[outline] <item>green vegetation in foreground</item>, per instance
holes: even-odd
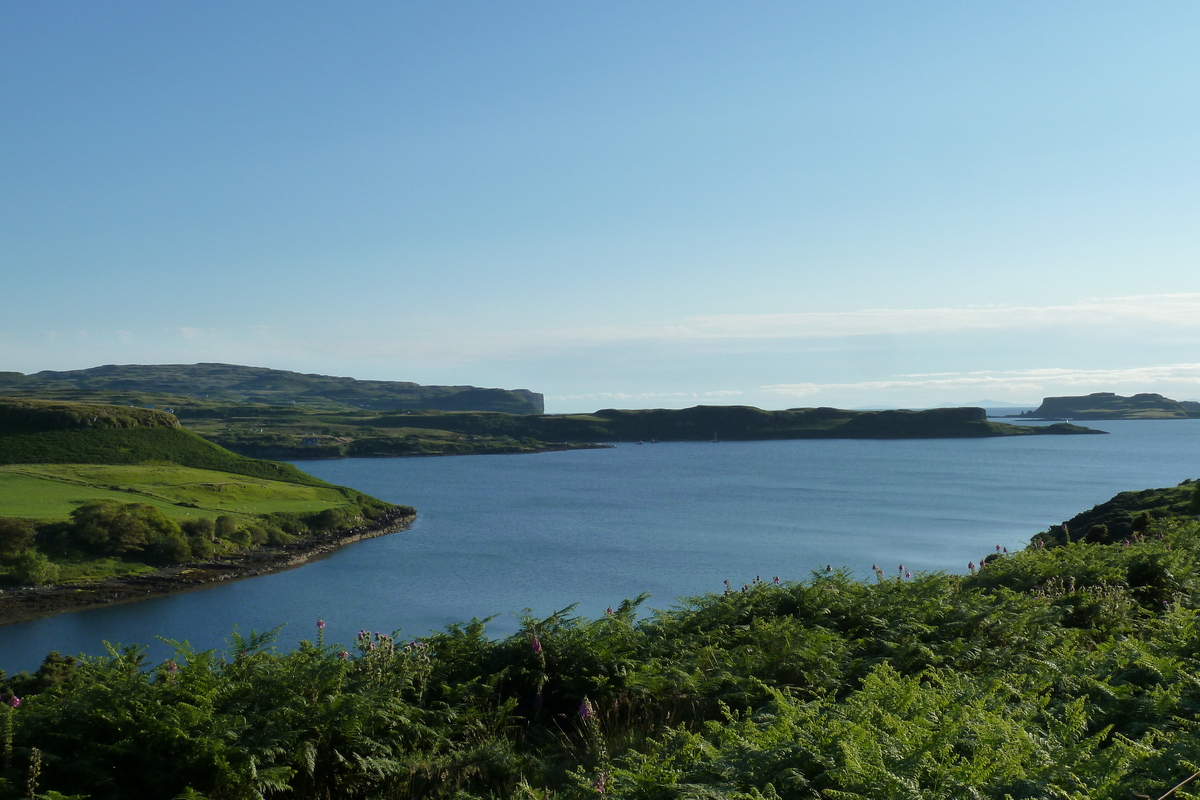
[[[1115,419],[1175,419],[1200,418],[1200,402],[1190,401],[1176,401],[1154,393],[1143,393],[1126,398],[1107,391],[1081,396],[1047,397],[1036,410],[1024,412],[1019,417],[1050,419],[1110,420]]]
[[[597,620],[577,618],[567,610],[542,620],[526,616],[519,634],[492,641],[479,620],[413,642],[365,632],[344,648],[317,635],[286,654],[272,650],[270,636],[233,637],[225,656],[178,646],[173,659],[151,666],[138,648],[114,649],[105,658],[48,657],[38,673],[13,676],[0,688],[0,698],[20,697],[1,722],[12,734],[0,786],[0,798],[26,797],[34,762],[36,790],[101,799],[130,797],[435,798],[832,798],[839,800],[941,800],[945,798],[1108,800],[1161,796],[1200,767],[1200,523],[1189,517],[1158,518],[1126,544],[1071,543],[991,556],[967,575],[880,573],[865,583],[833,570],[799,583],[766,581],[696,598],[638,620],[636,599]],[[1172,797],[1200,797],[1190,784]]]
[[[257,547],[286,544],[299,534],[347,527],[378,518],[393,507],[349,488],[334,486],[287,465],[241,457],[180,427],[173,416],[157,411],[45,401],[0,399],[0,570],[0,584],[35,585],[97,579],[232,554]]]

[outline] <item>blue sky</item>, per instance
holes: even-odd
[[[983,400],[1034,402],[1049,394],[1156,391],[1182,399],[1200,398],[1200,147],[1200,5],[1188,2],[530,3],[104,3],[5,4],[0,20],[0,370],[76,369],[107,363],[231,362],[365,378],[529,388],[546,394],[548,411],[725,403],[911,407]]]

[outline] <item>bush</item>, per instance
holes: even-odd
[[[36,530],[29,520],[0,517],[0,557],[15,555],[34,546]]]
[[[74,538],[77,544],[96,554],[118,556],[141,553],[152,545],[157,555],[176,546],[165,541],[177,537],[186,544],[178,525],[157,508],[143,503],[121,503],[113,501],[98,501],[85,504],[71,513],[74,526]]]
[[[215,548],[211,536],[199,535],[201,536],[189,536],[187,540],[192,556],[197,559],[211,559],[215,552]]]
[[[282,530],[276,526],[270,525],[266,528],[268,536],[268,544],[275,546],[283,546],[293,541],[294,537]]]
[[[26,550],[17,555],[10,563],[9,572],[11,581],[19,585],[40,585],[51,584],[57,581],[60,569],[44,555],[34,550]]]
[[[155,531],[150,534],[143,555],[145,562],[158,565],[175,565],[187,561],[193,554],[188,540],[177,527],[174,531]]]
[[[231,539],[237,532],[239,527],[236,520],[232,517],[227,515],[222,515],[216,518],[214,526],[215,537],[223,539]]]
[[[339,508],[331,508],[320,512],[310,517],[310,525],[313,530],[324,531],[347,527],[350,523],[345,511]]]
[[[211,542],[215,534],[215,524],[212,519],[205,517],[195,519],[187,520],[180,524],[181,530],[190,538],[206,538]]]
[[[267,543],[269,539],[268,530],[258,523],[251,523],[245,527],[245,532],[249,539],[250,543],[254,546],[261,546]]]

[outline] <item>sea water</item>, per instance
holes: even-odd
[[[499,636],[517,629],[523,608],[540,617],[574,605],[576,613],[594,617],[627,598],[650,592],[645,608],[668,608],[678,599],[762,579],[805,580],[816,570],[846,568],[866,579],[876,564],[891,576],[905,570],[961,572],[999,547],[1015,551],[1036,533],[1124,490],[1172,485],[1200,475],[1200,420],[1097,422],[1109,436],[1052,436],[951,440],[835,440],[626,444],[607,449],[539,454],[298,462],[299,467],[326,480],[419,509],[412,530],[354,544],[298,569],[138,603],[91,609],[0,628],[0,670],[34,669],[47,652],[103,654],[104,642],[148,644],[155,660],[172,652],[158,637],[189,641],[195,648],[224,650],[230,632],[266,631],[280,626],[279,647],[315,636],[318,617],[326,621],[325,641],[349,643],[360,628],[418,638],[456,622],[492,616],[488,631]]]

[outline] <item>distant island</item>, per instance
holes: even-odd
[[[687,409],[602,410],[585,414],[541,414],[542,395],[524,390],[471,390],[445,394],[440,390],[463,387],[422,387],[417,384],[364,381],[231,365],[112,366],[71,372],[0,373],[0,395],[150,408],[171,413],[181,425],[232,452],[258,459],[293,460],[366,457],[527,453],[610,446],[621,442],[647,442],[837,438],[964,438],[1101,433],[1075,425],[1023,426],[988,420],[983,408],[943,408],[920,411],[805,408],[769,411],[747,406],[698,406]],[[475,407],[445,407],[465,404],[474,397]]]
[[[1125,397],[1109,392],[1101,392],[1081,396],[1046,397],[1038,408],[1015,416],[1022,419],[1053,420],[1075,419],[1086,420],[1155,419],[1177,419],[1200,418],[1200,402],[1190,401],[1177,401],[1155,393],[1143,393]]]

